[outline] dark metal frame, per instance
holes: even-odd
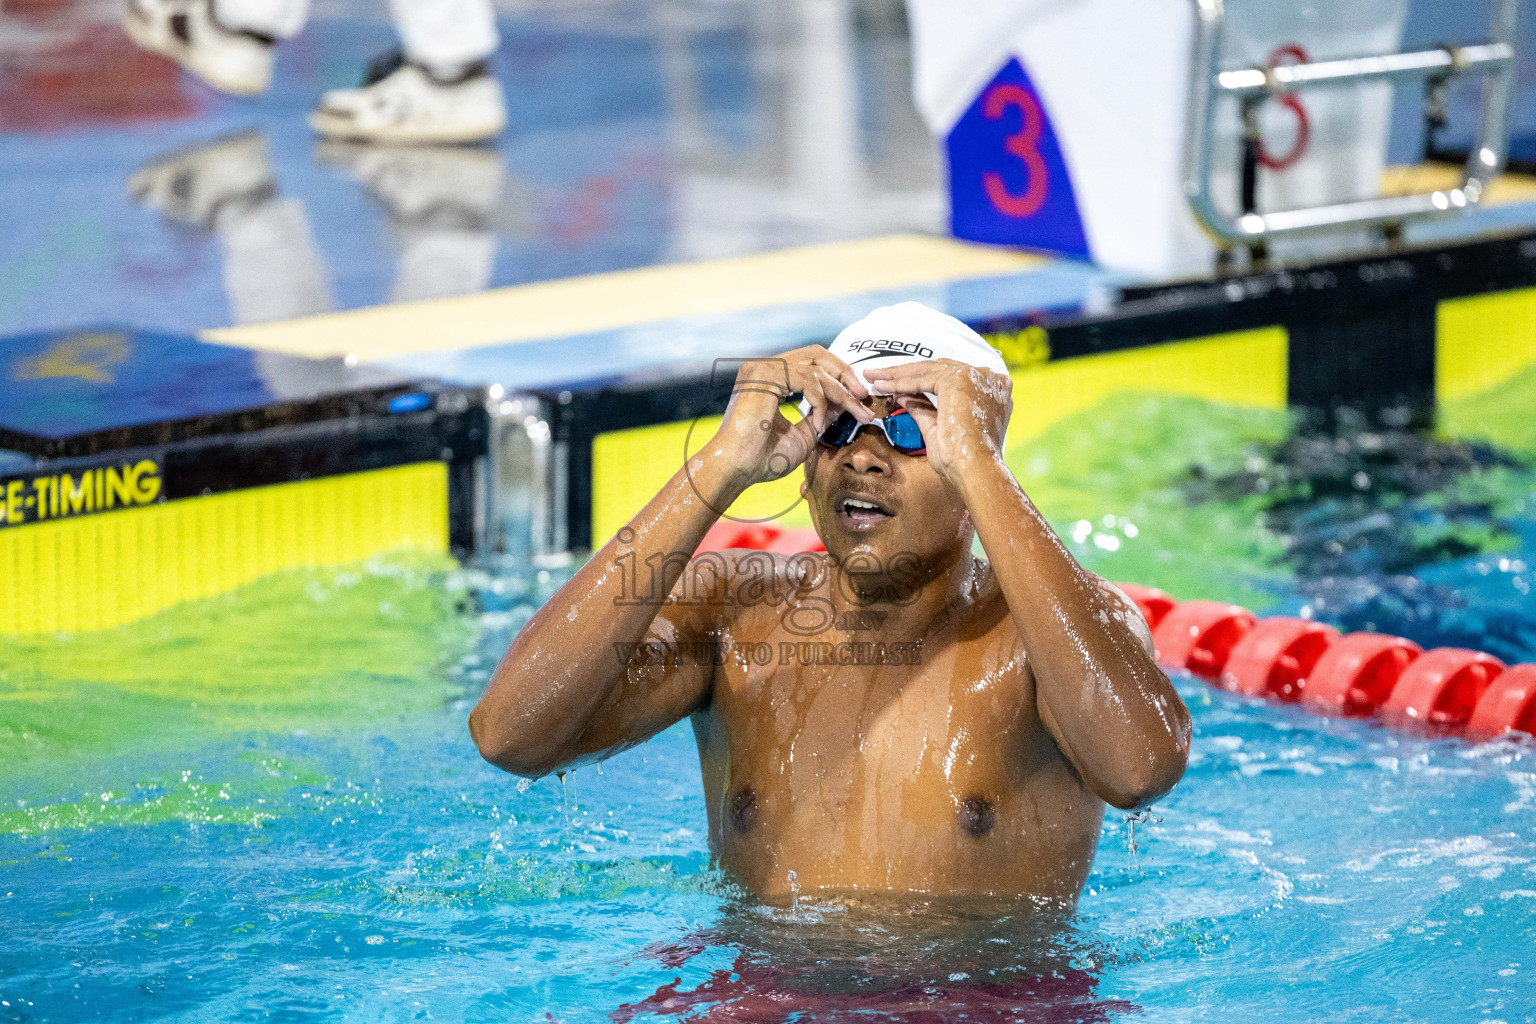
[[[1367,224],[1396,231],[1409,221],[1462,213],[1479,205],[1488,185],[1502,171],[1508,148],[1508,109],[1514,93],[1516,25],[1521,0],[1493,0],[1489,43],[1465,47],[1445,46],[1422,52],[1364,56],[1306,64],[1222,70],[1218,65],[1225,17],[1223,0],[1194,0],[1195,33],[1191,72],[1184,191],[1196,219],[1219,245],[1259,245],[1276,236],[1323,232]],[[1487,82],[1477,140],[1469,152],[1458,187],[1407,196],[1384,197],[1315,207],[1260,213],[1253,209],[1253,159],[1257,151],[1257,103],[1298,90],[1375,81],[1424,81],[1431,108],[1443,100],[1443,88],[1452,78],[1468,74],[1484,74]],[[1244,210],[1230,217],[1217,207],[1211,185],[1216,104],[1223,95],[1238,98],[1245,126]]]

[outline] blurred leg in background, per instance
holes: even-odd
[[[501,133],[507,116],[500,86],[490,73],[489,59],[500,43],[490,0],[391,0],[391,10],[403,44],[400,50],[371,62],[360,88],[327,91],[310,121],[315,131],[329,138],[405,143],[461,143],[483,141]],[[241,96],[262,93],[270,84],[276,43],[301,31],[309,16],[309,0],[128,0],[122,24],[137,44],[172,59],[215,88]]]
[[[276,43],[300,31],[309,15],[309,0],[158,0],[129,0],[123,14],[124,28],[137,45],[172,59],[212,87],[235,95],[256,95],[270,86]]]
[[[223,251],[225,287],[231,323],[248,324],[311,315],[333,308],[328,276],[300,199],[281,196],[261,132],[248,131],[164,155],[136,172],[128,181],[129,195],[141,206],[159,212],[174,229],[216,233]]]
[[[507,118],[500,85],[490,73],[489,59],[500,43],[490,0],[390,0],[403,48],[371,63],[361,88],[326,92],[310,123],[319,134],[338,139],[407,143],[461,143],[482,141],[500,134]]]
[[[397,270],[389,300],[395,302],[422,300],[479,292],[490,285],[498,243],[492,223],[502,191],[505,164],[501,153],[489,147],[368,145],[327,141],[318,148],[319,160],[342,171],[363,186],[386,211],[398,254]]]

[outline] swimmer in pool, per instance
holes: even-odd
[[[1002,461],[1012,385],[997,351],[959,321],[912,302],[876,310],[833,341],[742,365],[719,432],[529,620],[502,660],[468,724],[483,757],[510,772],[533,778],[605,758],[689,717],[696,737],[707,803],[710,846],[721,866],[760,896],[871,890],[935,894],[1010,894],[1070,907],[1089,873],[1106,803],[1127,810],[1145,807],[1173,788],[1186,767],[1191,720],[1173,686],[1153,660],[1149,631],[1132,602],[1072,558]],[[802,463],[810,514],[827,552],[789,556],[735,549],[688,558],[737,495]],[[791,393],[805,396],[798,423],[780,412]]]

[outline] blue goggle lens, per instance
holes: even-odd
[[[926,446],[918,425],[909,412],[901,410],[890,416],[875,422],[881,428],[891,446],[904,454],[917,455],[925,452]],[[820,443],[830,448],[840,448],[852,442],[863,425],[850,413],[844,411],[824,431],[820,438]]]

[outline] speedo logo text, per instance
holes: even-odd
[[[849,344],[849,351],[856,353],[862,352],[874,354],[884,353],[913,356],[924,359],[933,358],[933,350],[917,342],[892,339],[864,339]]]

